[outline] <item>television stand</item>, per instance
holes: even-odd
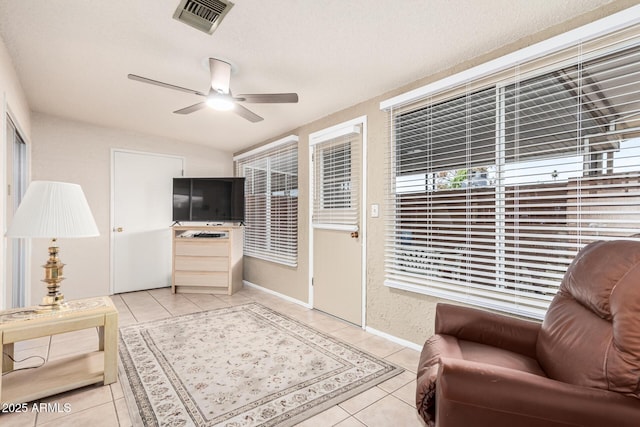
[[[242,288],[243,250],[243,228],[239,226],[193,226],[184,225],[172,227],[173,245],[172,293],[201,293],[224,294],[230,295]]]

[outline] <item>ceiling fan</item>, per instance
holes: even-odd
[[[158,81],[133,74],[128,74],[129,79],[197,95],[206,98],[205,100],[187,107],[174,111],[177,114],[189,114],[204,108],[208,106],[214,109],[222,111],[230,110],[242,117],[252,122],[258,122],[264,119],[240,104],[240,102],[255,103],[298,103],[298,96],[296,93],[247,94],[242,94],[237,96],[233,96],[230,89],[231,65],[224,61],[214,58],[209,58],[209,65],[211,76],[211,84],[208,93],[198,91]]]

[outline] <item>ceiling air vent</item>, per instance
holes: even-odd
[[[176,19],[206,33],[211,34],[214,32],[222,20],[233,6],[232,2],[224,0],[181,0],[173,16]]]

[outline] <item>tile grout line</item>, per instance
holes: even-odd
[[[135,315],[132,310],[131,308],[124,298],[119,294],[115,294],[114,296],[118,296],[123,304],[124,304],[128,311],[137,323],[141,322],[140,321]]]

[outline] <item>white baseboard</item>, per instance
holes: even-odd
[[[406,347],[413,349],[417,351],[421,351],[423,346],[409,341],[381,331],[375,329],[367,326],[365,329],[365,331],[384,338],[388,340]]]
[[[365,326],[364,330],[398,344],[418,351],[422,351],[422,345],[417,344],[367,326]],[[269,294],[276,296],[285,300],[302,306],[310,309],[314,308],[309,304],[280,293],[245,280],[243,280],[244,285],[250,288],[256,289]]]
[[[242,280],[244,285],[250,288],[256,289],[261,291],[278,297],[290,302],[303,306],[303,307],[311,309],[311,305],[307,303],[272,290],[253,283],[246,280]]]

